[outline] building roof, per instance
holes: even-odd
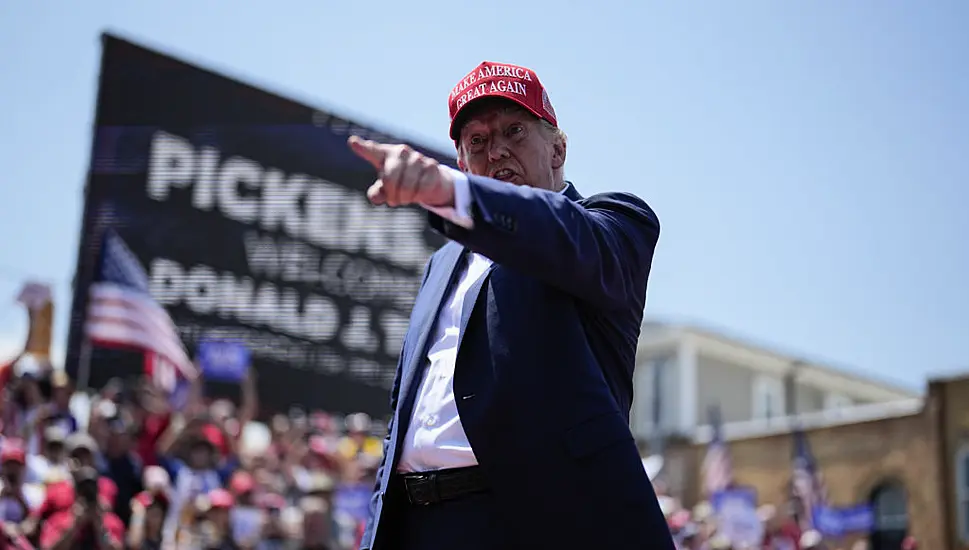
[[[690,339],[703,354],[713,355],[738,364],[780,375],[788,373],[797,368],[799,380],[835,391],[839,389],[852,390],[846,393],[861,394],[875,401],[912,398],[922,395],[921,389],[887,380],[879,376],[860,372],[856,369],[843,368],[798,354],[782,352],[771,346],[755,343],[749,339],[731,334],[725,331],[694,323],[683,323],[649,319],[643,323],[643,329],[640,341],[640,352],[652,348],[664,348],[685,338]]]

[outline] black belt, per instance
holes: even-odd
[[[416,505],[428,505],[456,499],[468,495],[487,491],[489,487],[483,474],[478,466],[417,473],[403,473],[396,476],[402,481],[410,503]]]

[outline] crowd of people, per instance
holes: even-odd
[[[0,375],[3,399],[0,403],[2,482],[0,491],[1,548],[63,550],[76,548],[129,549],[271,549],[294,548],[351,550],[356,547],[367,517],[369,500],[382,450],[381,439],[367,414],[357,413],[342,418],[322,412],[274,415],[267,423],[257,423],[258,402],[254,372],[243,381],[238,402],[204,399],[200,380],[193,384],[187,398],[177,407],[145,377],[129,381],[113,380],[95,395],[77,392],[66,373],[25,357],[7,364]]]
[[[793,505],[780,509],[770,504],[762,505],[756,510],[756,526],[744,525],[739,529],[717,514],[710,502],[704,501],[690,508],[682,506],[679,500],[667,494],[662,481],[654,481],[660,505],[679,550],[870,550],[872,547],[864,533],[832,540],[814,528],[805,528],[797,513],[797,507]],[[900,550],[919,550],[919,544],[913,536],[906,536],[899,546],[891,546]]]
[[[364,413],[356,413],[342,418],[322,412],[277,414],[265,424],[256,421],[260,411],[254,371],[242,381],[238,404],[226,399],[205,400],[202,379],[195,382],[179,408],[145,376],[131,381],[112,380],[97,394],[78,393],[66,372],[22,357],[0,370],[0,475],[0,518],[2,525],[0,548],[60,550],[87,548],[116,549],[276,549],[291,548],[355,550],[369,513],[368,506],[382,449],[380,428]],[[814,530],[802,530],[795,518],[766,504],[758,510],[764,536],[759,544],[738,545],[707,501],[688,509],[666,493],[660,480],[653,483],[677,546],[685,550],[861,550],[868,547],[863,540],[849,545],[833,545]],[[917,550],[915,539],[906,539],[903,550]]]

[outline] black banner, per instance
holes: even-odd
[[[388,395],[402,339],[427,257],[444,242],[428,228],[423,210],[377,208],[369,205],[364,193],[375,177],[373,169],[349,151],[345,139],[353,133],[381,141],[401,141],[334,115],[283,98],[105,34],[90,173],[88,177],[67,358],[68,371],[76,375],[81,355],[88,288],[96,271],[97,237],[107,226],[116,229],[149,274],[152,296],[170,312],[191,355],[202,338],[241,338],[251,348],[261,400],[270,409],[283,411],[295,405],[341,412],[364,411],[381,417],[388,412]],[[91,385],[98,388],[112,377],[140,374],[141,354],[94,348],[91,357]],[[415,148],[453,165],[452,158],[412,143]]]

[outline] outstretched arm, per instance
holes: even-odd
[[[528,274],[588,302],[607,308],[624,307],[635,297],[643,295],[660,229],[656,216],[644,201],[628,193],[605,193],[577,202],[562,194],[536,188],[514,185],[485,177],[469,176],[455,171],[455,206],[451,208],[431,208],[431,225],[441,233],[500,264]]]

